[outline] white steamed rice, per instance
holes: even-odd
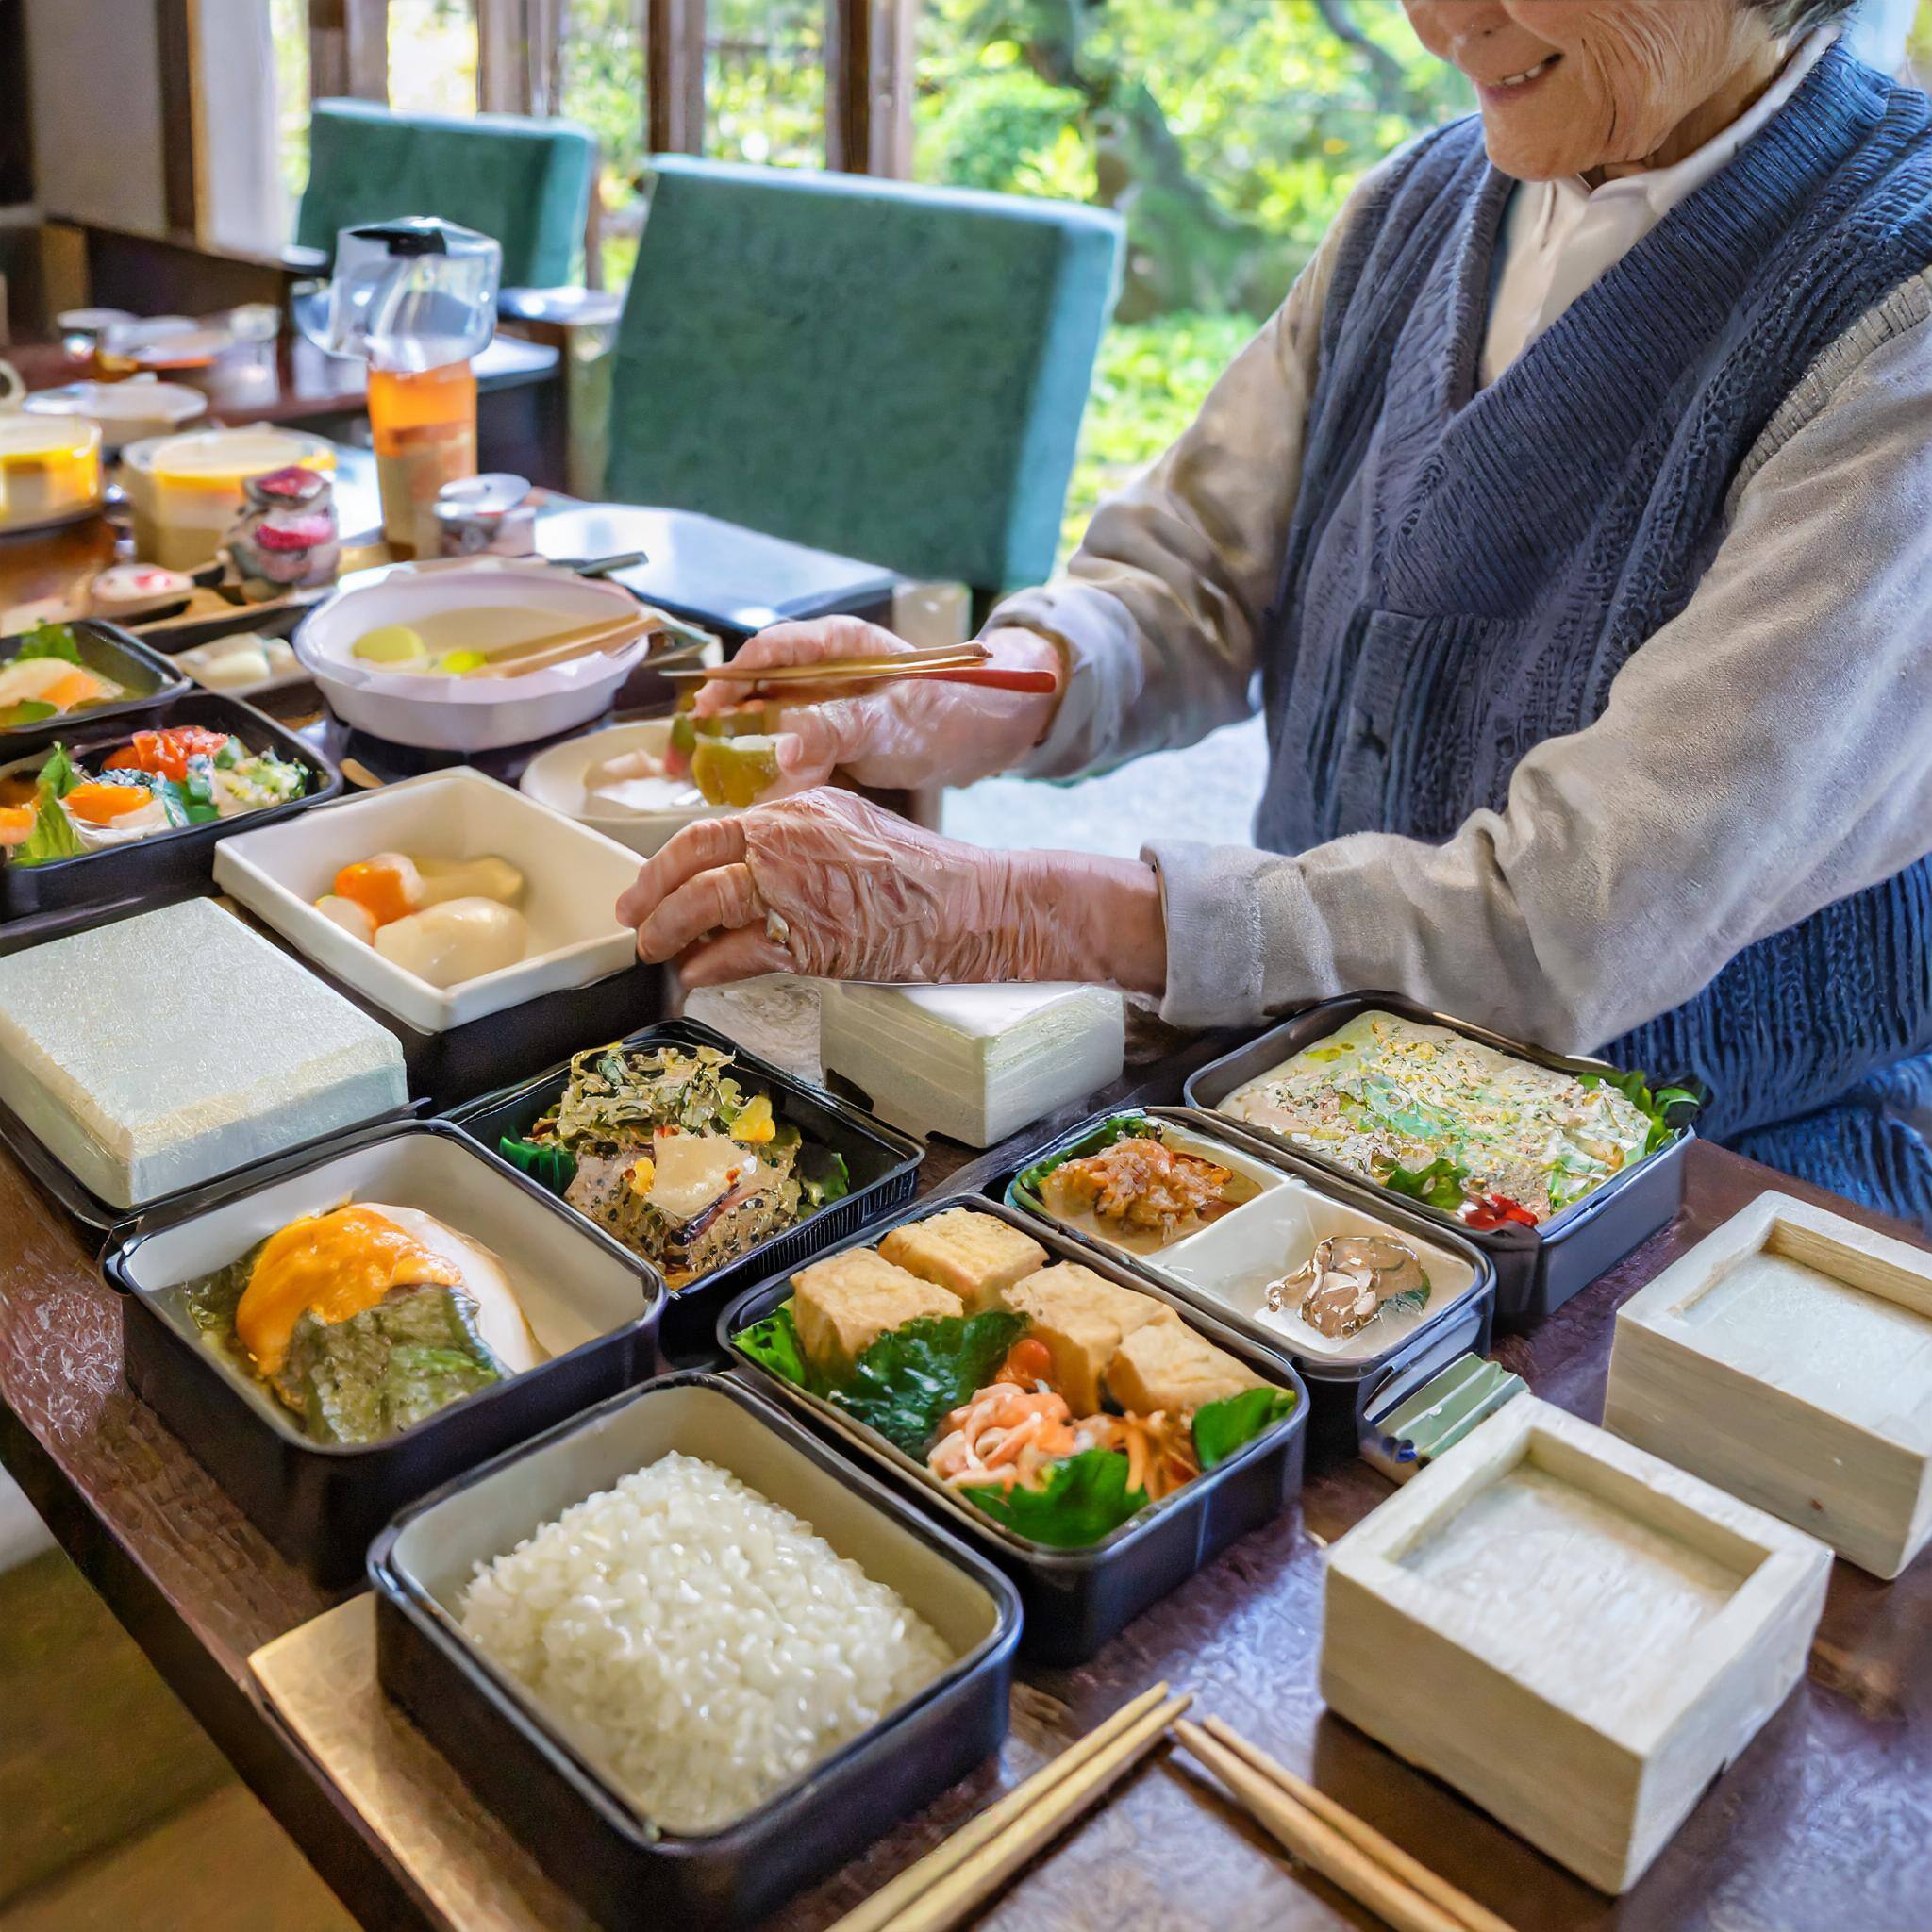
[[[481,1651],[525,1688],[579,1747],[602,1765],[645,1814],[674,1832],[711,1832],[742,1816],[849,1739],[905,1703],[954,1661],[942,1640],[888,1587],[871,1579],[801,1521],[713,1463],[675,1452],[572,1507],[477,1571],[462,1600],[461,1627]]]

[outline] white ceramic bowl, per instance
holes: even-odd
[[[229,837],[215,847],[215,882],[344,984],[418,1029],[436,1033],[558,990],[585,986],[630,965],[636,936],[616,923],[614,902],[636,879],[635,854],[470,768],[458,768],[421,776],[334,803],[276,825]],[[530,926],[530,947],[524,960],[441,990],[391,961],[315,909],[341,867],[385,851],[452,860],[499,855],[524,873],[526,884],[519,908]]]
[[[661,759],[669,744],[670,720],[660,718],[595,731],[545,749],[528,763],[521,779],[521,789],[539,803],[593,828],[646,858],[658,851],[678,829],[700,819],[727,815],[733,808],[702,804],[670,810],[628,811],[605,799],[589,796],[584,777],[592,766],[628,751],[641,747]]]
[[[353,645],[371,630],[391,624],[415,625],[435,613],[484,606],[532,611],[526,623],[494,626],[487,641],[491,649],[603,619],[621,620],[641,608],[625,589],[537,560],[482,558],[462,564],[401,567],[338,591],[304,618],[292,640],[298,658],[341,720],[391,741],[430,749],[475,752],[530,742],[589,722],[608,708],[617,689],[650,646],[647,635],[613,654],[588,657],[517,678],[475,678],[383,671],[354,659]]]

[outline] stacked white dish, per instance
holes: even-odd
[[[821,998],[821,1061],[827,1073],[837,1072],[867,1094],[874,1113],[921,1136],[938,1132],[973,1146],[990,1146],[1043,1115],[1118,1080],[1124,1062],[1124,1013],[1119,993],[1085,985],[892,987],[824,983]]]

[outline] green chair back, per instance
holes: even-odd
[[[617,500],[691,508],[922,577],[962,581],[982,593],[1041,580],[1050,573],[1093,359],[1116,288],[1122,227],[1114,216],[1087,208],[824,174],[658,158],[646,225],[616,341],[607,489]]]
[[[434,215],[493,237],[504,249],[503,282],[506,287],[554,288],[575,280],[596,161],[596,142],[588,132],[569,123],[491,115],[465,118],[402,115],[369,102],[324,98],[313,103],[310,125],[310,175],[297,218],[296,242],[332,255],[341,228],[409,214]]]

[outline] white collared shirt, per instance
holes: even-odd
[[[1813,32],[1794,49],[1777,77],[1747,112],[1704,145],[1674,165],[1612,179],[1593,189],[1576,175],[1551,181],[1519,183],[1513,192],[1498,240],[1496,272],[1480,368],[1482,384],[1489,385],[1577,298],[1675,207],[1727,164],[1788,101],[1837,36],[1835,27]]]

